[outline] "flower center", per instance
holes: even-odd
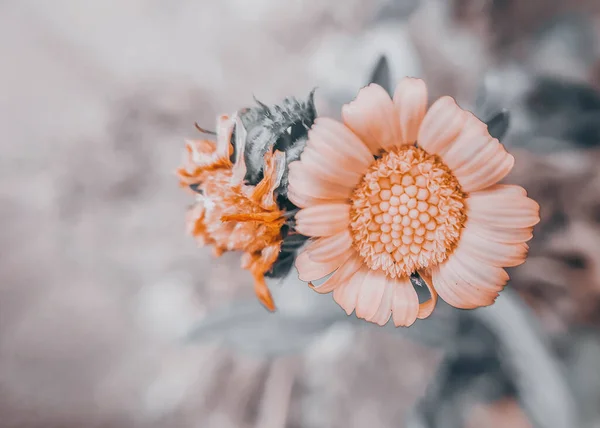
[[[354,244],[366,264],[373,270],[382,270],[392,278],[408,276],[417,270],[431,267],[444,261],[455,248],[466,219],[465,196],[457,180],[440,158],[414,146],[406,146],[384,154],[374,162],[353,193],[350,217],[350,227]]]

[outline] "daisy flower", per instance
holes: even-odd
[[[235,117],[221,116],[217,124],[217,142],[206,140],[187,141],[186,156],[182,166],[177,171],[181,185],[190,189],[196,196],[196,201],[188,213],[187,224],[188,232],[195,237],[199,245],[212,245],[214,254],[218,256],[227,251],[243,251],[242,266],[254,275],[256,296],[270,311],[275,309],[273,300],[265,281],[265,273],[269,272],[278,257],[283,239],[281,229],[286,220],[275,199],[275,191],[279,185],[285,169],[285,155],[279,151],[268,151],[264,156],[263,178],[254,186],[244,183],[246,168],[244,160],[244,151],[246,140],[246,132],[239,118]],[[236,133],[235,142],[236,163],[230,161],[234,151],[231,141],[234,128]]]
[[[289,200],[302,209],[296,214],[296,230],[312,239],[296,261],[300,279],[308,282],[319,293],[333,292],[333,299],[350,315],[354,310],[358,317],[384,326],[392,316],[395,326],[408,326],[432,313],[439,296],[455,308],[470,309],[492,304],[509,279],[504,268],[520,265],[525,260],[533,227],[539,220],[539,207],[520,186],[498,184],[512,169],[515,160],[496,139],[491,137],[486,125],[469,112],[462,110],[451,97],[441,97],[427,110],[427,89],[422,79],[406,78],[398,83],[392,100],[381,86],[372,84],[362,89],[355,100],[342,109],[343,123],[327,118],[317,118],[309,134],[308,142],[300,160],[289,165]],[[418,275],[426,284],[431,297],[421,303],[411,280]],[[332,274],[325,282],[317,286],[311,282]]]

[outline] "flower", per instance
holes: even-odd
[[[190,188],[196,195],[196,202],[189,210],[187,218],[188,232],[195,237],[199,245],[212,245],[214,254],[219,257],[224,251],[243,251],[242,266],[254,275],[256,296],[270,310],[276,309],[273,300],[264,278],[277,259],[283,239],[281,232],[281,228],[285,222],[284,214],[277,205],[274,192],[279,185],[285,168],[285,155],[279,151],[268,151],[264,156],[263,179],[255,186],[244,184],[246,169],[244,158],[244,147],[246,140],[246,133],[240,119],[236,117],[221,116],[217,122],[217,142],[206,140],[188,141],[186,145],[186,156],[183,164],[177,171],[181,185]],[[236,134],[235,142],[236,160],[235,164],[230,160],[233,153],[231,140],[234,129]]]
[[[301,209],[296,216],[296,230],[312,240],[295,262],[301,280],[308,281],[319,294],[333,292],[333,299],[350,315],[354,310],[359,317],[384,326],[391,317],[396,326],[408,326],[432,314],[438,295],[455,308],[470,309],[492,304],[509,279],[504,268],[524,263],[533,226],[539,222],[539,207],[520,186],[498,184],[512,169],[515,160],[488,131],[486,125],[469,112],[462,110],[451,97],[440,97],[427,111],[427,88],[421,79],[403,78],[397,86],[392,100],[382,87],[372,84],[362,89],[355,100],[342,109],[343,123],[327,118],[317,118],[310,132],[307,145],[299,161],[290,164],[288,196]],[[420,276],[427,285],[431,298],[421,304],[410,278]],[[334,272],[332,276],[319,286],[311,283]]]

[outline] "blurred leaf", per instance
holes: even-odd
[[[396,328],[391,320],[384,328],[357,318],[353,313],[349,316],[334,302],[330,295],[320,295],[300,284],[288,283],[285,288],[272,289],[279,310],[273,314],[267,311],[253,299],[246,301],[237,301],[217,309],[198,321],[187,336],[188,343],[205,342],[218,342],[239,352],[268,357],[303,352],[311,343],[335,324],[341,322],[348,323],[356,328],[402,335],[418,343],[454,352],[458,342],[456,340],[461,312],[440,301],[434,314],[426,320],[419,320],[409,328]],[[291,275],[285,280],[294,282],[295,278]]]
[[[494,138],[496,138],[501,141],[506,134],[510,123],[510,115],[508,110],[504,109],[494,115],[488,120],[486,122],[490,135]]]
[[[383,5],[376,15],[375,19],[381,21],[400,21],[407,20],[414,11],[418,8],[419,4],[418,0],[385,0]]]
[[[240,352],[252,354],[264,357],[270,357],[300,352],[314,340],[335,323],[343,319],[339,312],[330,311],[307,315],[295,314],[287,314],[280,312],[271,313],[267,311],[255,301],[239,301],[211,313],[205,318],[199,321],[188,337],[190,342],[209,341],[217,341]]]
[[[382,55],[379,59],[376,65],[373,70],[369,83],[374,83],[379,85],[387,91],[390,96],[393,94],[393,90],[391,80],[391,75],[389,63],[386,56]]]
[[[536,426],[545,427],[568,428],[578,426],[577,413],[570,387],[565,379],[563,368],[549,346],[548,341],[537,319],[516,293],[511,290],[504,290],[493,305],[483,310],[476,311],[476,320],[483,323],[497,336],[499,357],[516,388],[517,395],[520,399],[525,410]]]

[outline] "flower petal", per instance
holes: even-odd
[[[511,171],[514,164],[514,157],[508,153],[500,142],[490,136],[487,126],[470,112],[462,111],[462,117],[465,118],[460,131],[455,137],[448,140],[446,144],[436,143],[433,148],[427,148],[428,143],[418,142],[427,150],[440,154],[444,161],[454,173],[465,192],[469,192],[483,189],[499,182]],[[428,125],[425,119],[423,128]]]
[[[377,324],[382,326],[386,324],[389,320],[392,314],[392,309],[394,293],[395,286],[394,281],[388,280],[385,285],[384,293],[381,299],[381,302],[377,311],[373,316],[367,319],[369,321]]]
[[[331,203],[332,201],[331,199],[317,198],[300,193],[296,192],[294,188],[290,184],[288,188],[288,192],[287,194],[288,198],[292,203],[298,207],[303,208],[310,207],[308,206],[327,204]]]
[[[418,272],[420,276],[423,280],[427,287],[431,297],[426,301],[419,304],[419,309],[418,313],[417,318],[422,319],[429,317],[435,308],[438,298],[437,292],[433,286],[433,282],[430,274],[423,270]]]
[[[461,309],[473,309],[479,306],[471,302],[470,297],[461,292],[456,290],[456,286],[448,282],[444,275],[441,274],[439,267],[437,267],[432,269],[432,278],[434,287],[439,295],[445,302],[454,307]]]
[[[532,227],[516,228],[512,229],[496,227],[491,226],[487,224],[470,219],[469,224],[473,232],[483,239],[495,242],[507,244],[515,244],[528,242],[533,236]]]
[[[277,150],[273,152],[267,152],[264,157],[264,170],[262,180],[254,187],[247,187],[248,191],[248,197],[252,200],[260,205],[263,209],[270,210],[277,210],[277,204],[275,198],[275,191],[280,185],[286,165],[286,157],[284,152]]]
[[[380,305],[388,279],[384,272],[380,271],[369,270],[360,288],[356,308],[356,316],[364,319],[368,319],[374,316]]]
[[[493,149],[495,146],[487,144],[493,139],[488,132],[487,126],[472,114],[468,112],[464,112],[466,119],[460,132],[454,141],[439,152],[446,164],[454,171],[472,162],[475,157],[485,158],[493,155]]]
[[[332,236],[320,238],[312,242],[306,247],[304,251],[307,252],[310,259],[317,262],[325,262],[335,257],[351,248],[352,244],[352,238],[348,229],[345,230]]]
[[[368,168],[373,161],[373,155],[363,141],[346,126],[338,121],[329,118],[321,117],[316,119],[308,134],[308,138],[307,147],[315,151],[320,154],[340,169],[352,169],[362,174],[366,168]]]
[[[457,257],[452,257],[443,264],[439,268],[441,274],[450,282],[458,293],[464,295],[468,295],[471,302],[478,306],[487,306],[493,303],[498,296],[498,292],[503,288],[507,281],[505,272],[503,269],[493,272],[488,269],[474,270],[471,268],[478,265],[485,266],[485,264],[472,259],[463,265]],[[491,275],[487,278],[481,278],[486,272]],[[494,285],[499,283],[501,285]]]
[[[247,132],[240,117],[237,114],[234,119],[235,121],[235,132],[236,130],[235,145],[236,160],[232,170],[231,184],[234,185],[242,184],[244,180],[247,170],[244,157],[246,141],[247,141]]]
[[[467,119],[467,115],[456,103],[454,99],[448,96],[445,96],[438,99],[430,108],[427,112],[423,120],[418,133],[417,144],[431,154],[436,154],[443,150],[455,140],[461,131]]]
[[[427,109],[427,88],[423,80],[414,78],[407,78],[401,80],[397,86],[394,93],[393,100],[399,115],[400,132],[401,138],[398,144],[413,144],[416,142],[419,130]]]
[[[464,309],[471,309],[491,305],[495,300],[506,283],[508,277],[503,270],[490,270],[488,266],[476,260],[467,260],[466,264],[459,258],[455,258],[454,254],[447,262],[434,269],[434,285],[439,294],[445,301],[453,306]]]
[[[217,130],[216,128],[217,140],[216,150],[215,154],[220,158],[229,158],[233,148],[232,149],[231,140],[234,128],[236,125],[237,115],[231,118],[226,115],[220,115],[217,120]]]
[[[472,258],[479,261],[493,266],[502,267],[513,267],[522,264],[525,260],[528,251],[528,247],[526,243],[509,244],[489,241],[477,235],[467,224],[463,231],[460,239],[459,246]]]
[[[517,185],[507,184],[497,184],[483,190],[477,191],[476,195],[484,196],[499,195],[500,193],[505,196],[527,196],[526,190],[522,187]]]
[[[323,294],[337,290],[338,288],[347,284],[352,276],[363,266],[363,263],[356,253],[355,253],[350,256],[350,258],[341,265],[333,274],[333,275],[322,284],[317,286],[311,283],[308,284],[317,292]]]
[[[486,161],[481,162],[476,159],[469,163],[463,168],[454,172],[464,192],[473,192],[479,190],[485,189],[497,183],[507,176],[513,168],[515,160],[513,155],[507,152],[501,144],[497,140],[493,140],[489,143],[497,147],[493,157]]]
[[[306,252],[300,253],[296,259],[295,265],[298,271],[299,279],[303,281],[312,281],[320,279],[328,275],[337,269],[355,253],[351,250],[349,250],[328,261],[323,263],[311,261]]]
[[[491,292],[496,292],[501,291],[509,280],[509,276],[503,268],[483,263],[469,257],[468,253],[464,251],[459,247],[451,256],[449,262],[459,271],[462,278],[471,284],[482,288]]]
[[[313,176],[319,180],[341,185],[350,189],[354,189],[364,174],[364,170],[358,167],[349,159],[334,160],[327,156],[320,153],[314,148],[307,146],[304,150],[301,156],[301,160],[302,170]]]
[[[289,164],[289,185],[297,194],[310,196],[314,198],[329,199],[344,200],[348,199],[353,189],[347,186],[329,182],[314,176],[309,169],[304,166],[301,161],[296,161]]]
[[[350,205],[343,203],[332,203],[330,204],[316,205],[302,209],[296,215],[296,230],[303,235],[312,237],[317,236],[330,236],[344,231],[348,229],[349,221],[349,215]]]
[[[343,121],[365,144],[373,154],[378,154],[381,149],[395,147],[400,139],[400,133],[398,119],[394,105],[391,99],[387,93],[381,86],[375,84],[371,84],[360,90],[355,100],[343,107],[342,112]]]
[[[367,275],[368,269],[364,266],[355,272],[346,284],[342,284],[334,290],[333,295],[334,300],[344,309],[347,315],[350,315],[354,310],[357,304],[359,292]]]
[[[471,193],[467,201],[468,210],[467,215],[469,219],[494,227],[513,229],[531,227],[539,222],[539,206],[537,202],[525,196],[524,190],[518,186],[496,185],[485,190]]]
[[[407,327],[411,325],[416,321],[419,311],[419,303],[418,296],[409,278],[395,279],[392,314],[394,323],[397,327],[403,326]]]
[[[473,309],[479,307],[491,305],[494,301],[498,294],[481,288],[478,289],[472,286],[460,277],[454,265],[447,262],[433,270],[433,280],[435,288],[439,294],[446,302],[455,307],[462,309]]]

